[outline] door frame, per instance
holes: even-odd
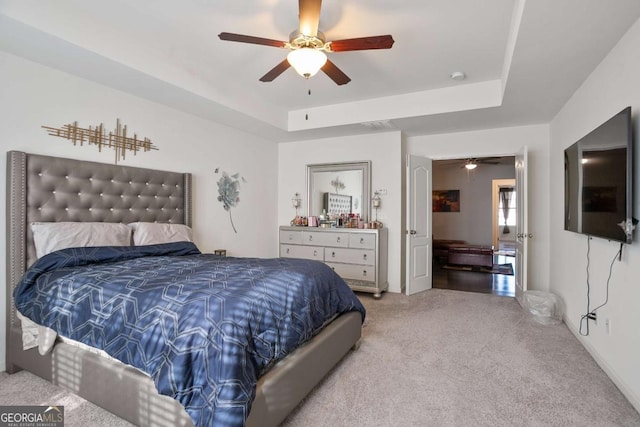
[[[498,153],[485,153],[479,154],[457,155],[438,155],[428,154],[430,155],[408,153],[407,155],[414,155],[426,157],[430,159],[434,162],[441,160],[457,160],[469,158],[496,157],[516,157],[523,154],[523,150],[526,152],[527,148],[523,146],[518,152]],[[409,267],[409,257],[406,253],[405,262],[405,270],[408,271]],[[404,205],[408,213],[410,201],[408,197]],[[431,215],[431,230],[433,230],[433,220]],[[526,260],[519,260],[516,258],[516,263],[524,261],[526,264]],[[516,257],[521,257],[521,254],[517,253]],[[524,195],[528,198],[528,193]],[[526,251],[524,256],[527,257]],[[406,181],[404,185],[407,185]],[[525,201],[525,207],[527,204]],[[404,279],[408,281],[408,278]]]

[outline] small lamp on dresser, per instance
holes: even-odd
[[[375,221],[377,224],[378,220],[378,209],[381,205],[381,200],[379,191],[375,191],[373,196],[372,199],[372,206],[374,207],[375,211]]]
[[[301,204],[301,198],[299,193],[297,192],[296,192],[291,200],[292,204],[296,211],[296,218],[298,215],[298,210]]]
[[[307,222],[307,219],[298,215],[298,210],[301,205],[301,199],[300,195],[297,191],[291,199],[292,205],[296,210],[296,214],[293,220],[292,219],[290,225],[295,226],[305,226],[307,225],[306,220]]]

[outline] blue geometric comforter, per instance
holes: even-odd
[[[110,355],[147,373],[154,381],[159,392],[177,399],[185,408],[197,426],[243,426],[255,396],[256,380],[277,361],[316,334],[324,324],[339,314],[355,310],[360,311],[364,321],[365,309],[342,279],[324,264],[314,261],[283,258],[267,259],[223,257],[201,253],[192,243],[182,242],[150,246],[73,248],[56,251],[39,259],[25,274],[14,294],[17,308],[25,316],[37,323],[53,329],[60,335],[106,351]]]

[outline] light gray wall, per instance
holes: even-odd
[[[506,165],[479,164],[477,168],[471,171],[461,167],[463,160],[458,163],[452,163],[448,161],[440,162],[436,160],[433,164],[433,190],[460,190],[460,212],[433,212],[433,235],[435,239],[449,239],[464,240],[468,243],[492,246],[492,179],[515,179],[515,169],[514,164]]]
[[[612,274],[609,286],[608,303],[597,312],[598,324],[590,323],[589,336],[578,335],[581,316],[586,313],[587,299],[587,236],[564,230],[564,202],[563,183],[564,173],[563,150],[627,106],[632,107],[635,142],[634,164],[636,169],[633,194],[635,217],[640,215],[640,176],[638,169],[640,162],[638,139],[640,128],[640,57],[637,50],[640,45],[640,21],[637,21],[567,103],[551,123],[551,159],[550,166],[551,182],[555,184],[550,186],[551,214],[551,275],[550,290],[559,295],[563,301],[566,309],[565,322],[636,408],[640,411],[640,334],[637,329],[640,324],[640,246],[636,229],[633,245],[624,245],[622,261],[612,261],[621,245],[598,238],[590,239],[589,273],[591,309],[605,302],[609,270],[612,265]],[[607,335],[604,319],[610,319],[611,333]]]

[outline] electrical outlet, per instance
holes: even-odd
[[[606,333],[607,335],[611,335],[611,319],[605,317],[604,322]]]

